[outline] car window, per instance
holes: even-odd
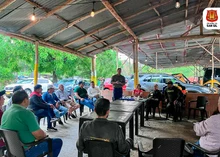
[[[160,78],[158,77],[152,77],[150,82],[153,82],[160,83]]]
[[[49,83],[49,81],[45,79],[39,79],[38,82],[39,84],[44,83]]]
[[[28,79],[26,80],[25,80],[21,82],[19,83],[21,84],[25,84],[30,83],[34,80],[32,79]]]
[[[174,83],[178,81],[174,78],[172,77],[164,77],[162,80],[163,83],[169,83],[167,82],[172,81]]]

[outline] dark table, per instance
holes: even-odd
[[[135,135],[138,135],[138,117],[139,113],[138,110],[139,108],[141,112],[140,115],[140,126],[144,126],[144,101],[141,100],[137,101],[131,101],[121,100],[118,100],[111,102],[110,106],[110,110],[118,111],[131,112],[135,112]]]
[[[119,111],[121,112],[115,111],[110,111],[108,118],[109,121],[115,122],[119,124],[122,128],[122,130],[124,134],[125,138],[126,136],[126,125],[129,121],[129,136],[134,142],[134,133],[133,129],[134,125],[133,120],[133,113],[131,112],[125,112]],[[80,117],[79,122],[79,131],[81,127],[81,126],[84,122],[85,121],[91,120],[90,121],[97,117],[96,113],[95,112],[91,112],[93,113],[90,113],[84,116]],[[78,157],[82,157],[83,154],[80,152],[78,152]]]

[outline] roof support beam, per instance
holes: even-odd
[[[38,19],[35,21],[26,26],[19,30],[20,33],[21,31],[21,33],[29,29],[41,21],[45,19],[54,14],[60,10],[64,9],[66,7],[73,2],[77,1],[75,0],[67,0],[67,1],[63,3],[63,4],[58,6],[52,10],[48,12],[45,16],[39,19]]]
[[[86,35],[73,40],[63,46],[68,46],[87,37],[91,35],[106,29],[115,25],[119,23],[118,22],[115,22],[111,23],[111,24],[100,28],[96,30],[92,31]],[[154,8],[162,6],[171,2],[173,0],[171,0],[161,3],[159,3],[149,8],[145,9],[142,10],[134,14],[124,18],[125,22],[126,21],[135,17],[145,12],[152,10]],[[113,6],[115,6],[114,3]]]
[[[16,1],[17,0],[5,0],[0,6],[0,12],[3,10]]]
[[[48,42],[46,42],[38,38],[34,37],[29,37],[24,35],[8,32],[1,30],[0,29],[0,34],[15,38],[29,42],[35,43],[34,42],[38,41],[40,45],[44,46],[58,50],[70,53],[71,54],[78,55],[76,56],[82,57],[86,57],[86,55],[84,55],[77,51],[73,50],[69,48],[66,48],[61,45],[56,44]]]
[[[181,35],[182,36],[180,37],[185,36],[192,30],[198,27],[199,26],[201,25],[199,24],[198,24],[194,26]]]
[[[151,43],[164,42],[171,42],[181,40],[191,40],[195,39],[210,38],[219,38],[220,36],[220,34],[206,34],[204,35],[194,35],[188,36],[178,37],[170,38],[160,39],[156,39],[144,41],[139,41],[139,44],[147,44]]]
[[[187,18],[188,14],[188,0],[186,0],[186,7],[185,14],[185,18]],[[185,24],[187,25],[187,20],[185,20]]]
[[[74,25],[86,19],[91,17],[89,12],[87,15],[80,17],[77,19],[68,24],[67,26],[58,31],[44,39],[44,40],[48,41],[46,40],[49,40],[55,36],[61,33]],[[113,6],[116,6],[128,0],[120,0],[120,1],[113,4]],[[95,12],[96,14],[96,15],[107,10],[108,9],[104,8]]]
[[[107,0],[101,0],[101,1],[103,4],[108,10],[115,18],[124,28],[126,30],[127,30],[128,33],[136,40],[138,40],[138,38],[133,31],[127,24],[125,21],[124,23],[124,21],[118,14],[112,6]]]
[[[158,16],[159,18],[161,16],[159,12],[156,8],[153,8],[153,9]],[[160,18],[161,26],[161,33],[162,35],[163,24],[163,20],[164,19]],[[151,7],[151,2],[150,5]]]

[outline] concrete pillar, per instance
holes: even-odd
[[[134,88],[136,88],[136,87],[139,82],[138,67],[138,40],[135,40],[135,43],[133,45],[133,60],[134,74]]]
[[[34,74],[34,84],[35,86],[38,82],[38,63],[39,59],[38,46],[39,43],[37,42],[35,42],[35,61]]]
[[[91,81],[94,81],[95,85],[97,85],[97,81],[96,68],[96,55],[93,57],[92,58],[91,71]]]

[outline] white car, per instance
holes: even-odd
[[[30,94],[30,93],[34,91],[34,78],[27,78],[29,79],[20,80],[19,82],[12,84],[8,84],[10,85],[5,86],[6,95],[7,97],[11,97],[12,96],[14,87],[19,85],[23,87],[22,88],[28,93],[29,96]],[[42,86],[43,92],[46,92],[47,91],[47,87],[49,84],[53,84],[49,79],[39,78],[38,79],[38,84],[41,84]]]

